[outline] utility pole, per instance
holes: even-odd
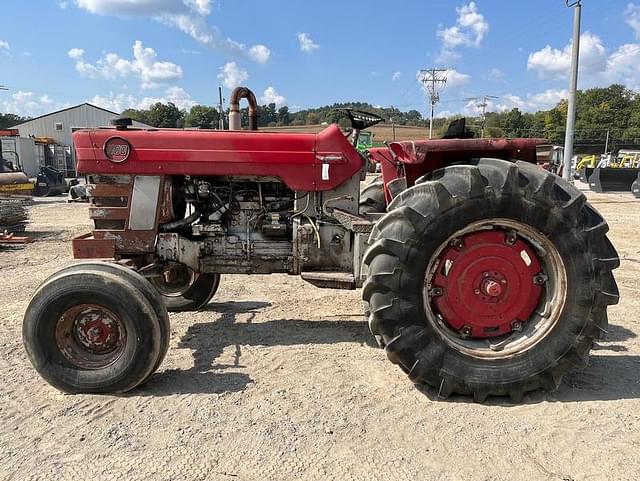
[[[224,130],[224,105],[223,100],[222,87],[219,87],[219,130]]]
[[[486,110],[490,102],[488,101],[498,99],[499,97],[488,95],[483,95],[485,96],[469,98],[466,100],[474,102],[477,108],[481,110],[482,115],[481,132],[481,138],[484,138],[485,134],[486,114]]]
[[[608,152],[610,135],[610,129],[607,129],[606,138],[606,140],[604,152],[605,156]]]
[[[573,153],[575,131],[576,109],[576,99],[578,79],[580,42],[581,26],[581,0],[577,0],[572,3],[567,0],[565,0],[567,7],[574,8],[573,37],[571,71],[571,76],[569,92],[568,107],[566,130],[564,157],[563,178],[568,181],[571,181],[571,169]]]
[[[448,69],[444,68],[433,68],[429,69],[424,69],[419,71],[418,79],[423,85],[426,91],[428,92],[430,101],[430,112],[429,135],[429,139],[433,138],[433,125],[435,105],[439,102],[440,98],[438,89],[446,84]]]

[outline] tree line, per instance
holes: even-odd
[[[618,84],[603,88],[595,88],[577,92],[576,152],[597,151],[607,143],[611,149],[640,145],[640,94]],[[381,107],[362,102],[348,102],[291,112],[287,106],[278,107],[274,103],[259,106],[259,127],[315,125],[336,123],[344,127],[348,126],[347,118],[339,109],[350,108],[374,113],[397,125],[425,127],[429,121],[417,110],[402,111],[394,107]],[[547,139],[553,143],[562,144],[564,140],[567,111],[567,102],[563,100],[551,109],[532,113],[524,112],[517,108],[503,112],[488,112],[485,119],[478,117],[468,118],[468,124],[478,135],[484,125],[485,137],[534,137]],[[216,129],[219,124],[219,113],[216,107],[197,104],[188,110],[182,110],[172,103],[157,103],[146,109],[128,109],[123,114],[151,126],[161,128],[187,128]],[[0,115],[0,128],[8,128],[29,119],[9,113]],[[438,135],[444,134],[449,123],[460,116],[443,119],[436,119],[435,126]],[[245,126],[248,122],[248,111],[246,107],[242,111]],[[225,119],[229,116],[225,110]]]

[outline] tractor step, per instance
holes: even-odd
[[[304,272],[300,275],[302,279],[319,288],[331,289],[354,290],[356,286],[354,274],[342,272]]]
[[[380,215],[373,214],[369,215],[355,215],[339,209],[333,209],[332,215],[347,229],[353,232],[363,234],[367,234],[371,232]]]

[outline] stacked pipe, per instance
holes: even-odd
[[[27,197],[0,197],[0,234],[6,231],[11,232],[23,232],[25,229],[28,222],[28,207],[31,203],[31,200]]]

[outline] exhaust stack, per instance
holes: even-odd
[[[241,123],[240,100],[246,98],[249,104],[249,130],[253,131],[258,130],[258,108],[256,98],[253,92],[248,87],[237,87],[232,93],[230,101],[229,126],[229,130],[241,130]]]

